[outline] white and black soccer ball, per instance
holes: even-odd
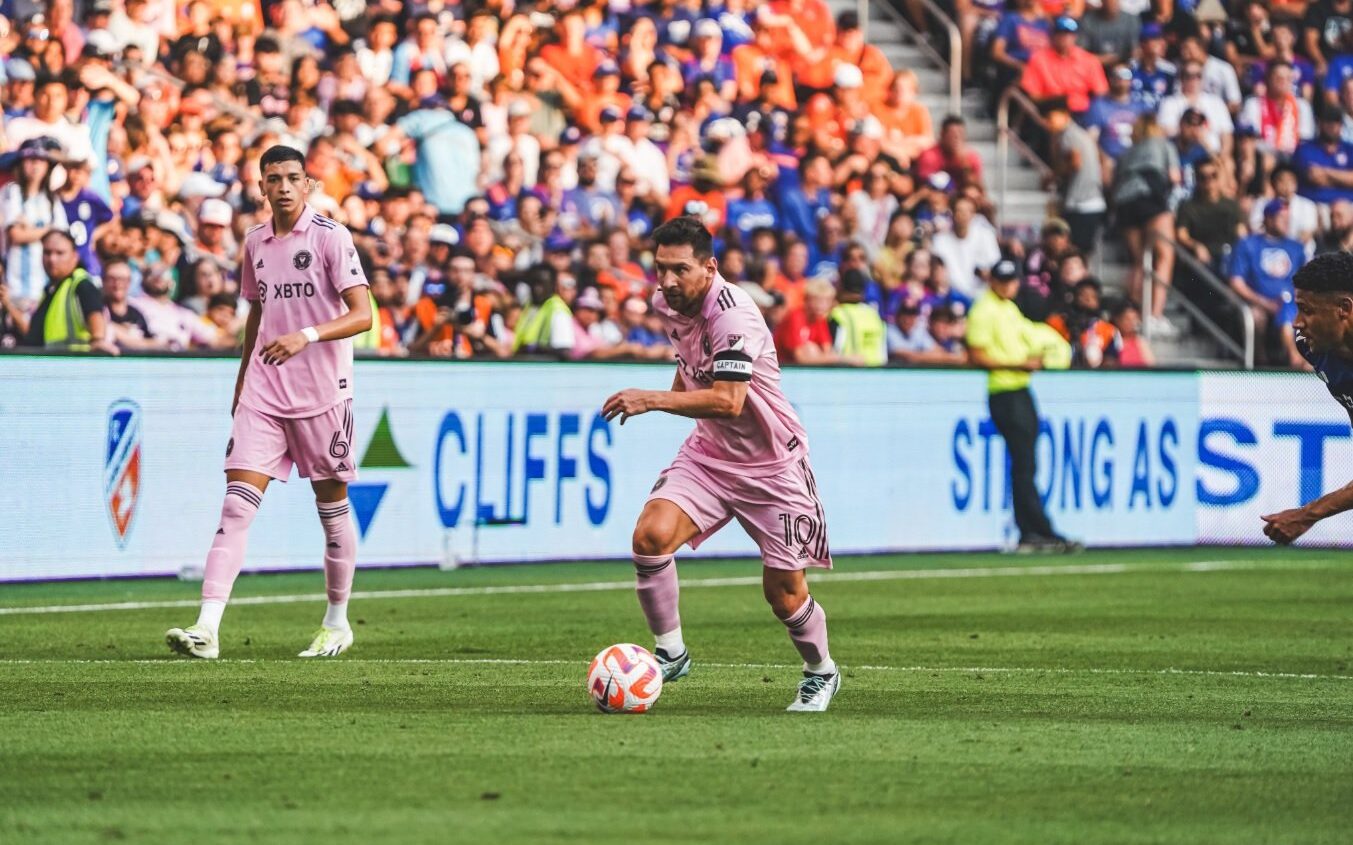
[[[642,713],[650,709],[659,697],[662,687],[661,669],[655,657],[647,650],[637,645],[623,643],[606,647],[594,658],[590,666],[587,681],[587,689],[598,709],[606,713]]]

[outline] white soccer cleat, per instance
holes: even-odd
[[[208,629],[199,625],[193,625],[185,629],[173,628],[166,632],[165,639],[168,646],[175,652],[184,656],[205,659],[217,659],[219,655],[219,648],[216,636]]]
[[[335,657],[343,653],[353,644],[354,636],[351,629],[332,629],[322,627],[317,633],[310,646],[297,655],[302,658],[325,657]]]
[[[827,675],[820,675],[804,671],[804,679],[800,682],[796,698],[787,708],[787,712],[821,712],[827,710],[830,702],[840,688],[840,671]]]

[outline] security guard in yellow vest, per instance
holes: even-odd
[[[383,336],[383,325],[381,311],[374,295],[368,287],[368,294],[372,316],[372,326],[366,331],[353,337],[353,345],[356,352],[367,355],[375,355],[380,353]]]
[[[838,303],[828,315],[836,349],[845,360],[858,365],[871,366],[881,366],[887,361],[886,326],[876,308],[863,302],[863,298],[867,281],[866,277],[860,270],[847,270],[841,277],[838,293]]]
[[[566,284],[571,291],[575,283],[571,276],[559,281],[556,271],[552,267],[542,266],[532,269],[532,277],[529,281],[533,301],[541,304],[527,309],[520,317],[516,326],[513,347],[514,354],[525,352],[566,354],[573,346],[573,315],[568,302],[557,289]]]
[[[98,351],[116,355],[119,348],[108,339],[102,292],[92,278],[79,264],[76,243],[67,231],[53,230],[43,237],[43,266],[49,280],[44,296],[30,323],[25,345],[62,350],[87,352]]]
[[[1070,364],[1069,344],[1044,324],[1033,323],[1022,314],[1014,301],[1020,287],[1019,271],[1014,261],[1003,259],[993,267],[989,289],[979,296],[969,312],[966,339],[972,364],[989,371],[988,386],[990,417],[1004,440],[1011,463],[1011,488],[1014,516],[1020,535],[1019,550],[1023,552],[1071,552],[1080,550],[1080,544],[1058,535],[1049,519],[1036,486],[1036,445],[1041,423],[1030,389],[1032,371],[1050,368],[1065,369]]]

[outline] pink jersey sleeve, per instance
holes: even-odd
[[[709,322],[708,334],[713,355],[712,375],[715,380],[722,380],[747,382],[752,380],[755,361],[770,350],[773,355],[773,345],[769,331],[762,317],[754,308],[734,307],[715,313]]]
[[[242,255],[240,263],[240,291],[244,299],[255,302],[259,301],[259,296],[254,264],[251,255],[249,233],[246,233],[242,250]]]
[[[322,259],[327,269],[326,277],[339,294],[352,287],[369,285],[356,250],[351,233],[346,227],[340,226],[325,236]]]

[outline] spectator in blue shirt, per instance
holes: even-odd
[[[1344,113],[1335,106],[1326,106],[1321,113],[1317,137],[1301,143],[1294,154],[1293,163],[1300,177],[1300,194],[1317,203],[1328,204],[1338,200],[1353,200],[1353,145],[1342,139]]]
[[[594,153],[581,154],[578,160],[578,186],[564,192],[560,208],[559,225],[567,233],[576,237],[589,237],[603,230],[619,224],[626,219],[625,212],[616,194],[597,187],[598,159]]]
[[[819,153],[806,156],[801,162],[798,174],[782,174],[777,184],[781,222],[801,240],[809,244],[817,243],[819,223],[831,210],[831,186],[834,176],[829,158]]]
[[[780,225],[780,217],[778,211],[767,195],[767,174],[758,168],[751,168],[743,179],[743,196],[729,201],[727,212],[727,224],[740,235],[740,243],[744,245],[748,244],[754,231],[761,228],[778,229]]]
[[[687,89],[694,89],[701,78],[711,78],[720,97],[731,104],[736,98],[737,88],[733,64],[729,58],[722,54],[723,31],[716,21],[705,17],[694,25],[691,46],[692,57],[683,64],[682,71]]]
[[[102,267],[94,248],[96,231],[114,218],[114,214],[101,197],[88,187],[91,177],[92,161],[85,160],[66,162],[67,179],[58,194],[65,209],[69,232],[74,240],[81,264],[91,276],[101,277]]]
[[[435,107],[430,102],[396,121],[396,129],[417,146],[413,175],[414,183],[427,200],[437,207],[442,216],[459,215],[467,200],[478,193],[477,185],[480,166],[480,144],[475,132],[444,107]]]
[[[1165,59],[1166,47],[1162,27],[1155,22],[1142,25],[1140,48],[1140,57],[1132,62],[1133,81],[1132,86],[1152,110],[1158,107],[1161,99],[1176,91],[1177,67]]]
[[[992,37],[991,56],[1000,70],[999,86],[1004,87],[1018,79],[1032,54],[1036,51],[1050,45],[1051,27],[1037,0],[1016,0],[1015,11],[1007,12],[1002,16]]]
[[[1238,242],[1232,254],[1230,270],[1230,285],[1236,293],[1250,305],[1259,337],[1264,338],[1265,353],[1273,362],[1300,366],[1300,356],[1295,346],[1292,325],[1296,312],[1293,277],[1305,262],[1306,256],[1302,243],[1284,236],[1288,226],[1288,205],[1281,200],[1272,200],[1264,208],[1264,232],[1246,237]],[[1277,357],[1266,353],[1275,346],[1280,346],[1283,354]]]
[[[1133,91],[1133,71],[1128,65],[1118,65],[1108,74],[1110,89],[1107,95],[1095,98],[1086,114],[1085,125],[1096,135],[1100,149],[1106,156],[1115,161],[1132,145],[1132,130],[1138,117],[1151,110],[1139,93]]]

